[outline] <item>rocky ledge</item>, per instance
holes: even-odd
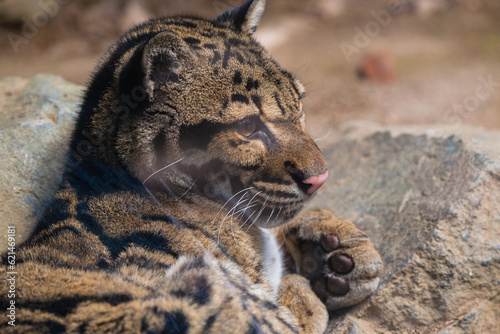
[[[0,235],[1,252],[6,248],[7,226],[16,226],[16,243],[19,244],[28,237],[36,220],[43,212],[44,206],[50,199],[59,184],[67,146],[72,126],[75,120],[77,107],[80,101],[83,88],[68,82],[57,76],[42,74],[27,80],[15,77],[0,78]]]
[[[371,124],[348,123],[339,127],[327,138],[318,142],[329,164],[330,178],[309,207],[331,208],[339,217],[351,220],[368,233],[382,255],[385,267],[379,288],[373,296],[358,306],[333,314],[328,333],[500,333],[500,133],[471,128],[463,129],[402,127],[382,128]],[[15,225],[18,244],[28,236],[37,217],[57,186],[70,131],[83,88],[51,75],[39,75],[29,80],[14,78],[0,78],[0,231],[1,245],[6,245],[7,226]]]
[[[384,128],[362,123],[347,123],[338,128],[328,139],[318,142],[329,164],[330,178],[310,206],[333,209],[337,216],[350,220],[367,232],[381,254],[385,266],[378,292],[364,303],[345,312],[333,314],[329,332],[362,334],[373,333],[500,333],[500,133],[471,128],[435,128],[400,127]]]

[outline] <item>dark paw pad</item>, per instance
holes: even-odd
[[[331,256],[328,262],[329,266],[329,268],[337,273],[342,274],[347,274],[351,272],[354,268],[354,263],[352,259],[348,256],[343,254],[336,254],[332,256]]]
[[[313,282],[312,286],[313,290],[319,298],[323,301],[325,301],[329,295],[344,296],[349,293],[350,289],[349,282],[342,278],[335,277],[329,278],[325,277],[322,279],[318,279],[317,281]]]
[[[348,281],[342,278],[334,277],[332,278],[328,278],[327,281],[327,286],[329,291],[335,295],[339,296],[343,296],[347,294],[350,290],[349,283]]]
[[[313,289],[320,298],[325,298],[329,295],[344,296],[350,292],[350,286],[348,280],[341,277],[336,277],[333,275],[345,275],[350,273],[354,268],[355,264],[352,258],[346,254],[338,253],[330,254],[339,248],[340,242],[339,238],[334,235],[324,235],[319,242],[302,241],[301,248],[302,254],[301,273],[311,281]]]
[[[320,241],[321,246],[326,253],[329,253],[338,248],[340,242],[338,237],[334,235],[326,235],[321,238],[321,243]]]

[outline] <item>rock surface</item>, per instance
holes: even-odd
[[[0,79],[0,238],[1,252],[6,248],[7,234],[7,226],[16,226],[16,243],[19,244],[28,237],[38,216],[43,213],[43,205],[49,201],[59,182],[65,154],[65,150],[82,91],[82,87],[67,82],[57,76],[41,74],[34,77],[30,80],[10,77]]]
[[[332,315],[329,332],[362,334],[371,333],[499,333],[500,328],[500,134],[479,129],[439,129],[431,131],[425,128],[407,127],[381,128],[370,124],[348,123],[340,127],[327,138],[318,142],[329,162],[330,178],[309,207],[331,208],[339,217],[351,220],[368,233],[384,259],[385,267],[378,291],[361,305]],[[35,221],[58,184],[66,146],[82,89],[51,75],[38,75],[29,81],[16,78],[0,79],[0,228],[0,243],[4,248],[8,224],[16,226],[18,243],[28,236]]]
[[[369,300],[345,313],[335,313],[328,332],[343,333],[500,333],[500,134],[471,129],[460,135],[447,136],[451,129],[432,130],[433,135],[426,135],[424,129],[410,128],[381,129],[357,123],[344,124],[327,141],[319,143],[329,164],[330,178],[310,207],[331,208],[339,217],[350,220],[367,232],[381,254],[385,267],[379,290]]]

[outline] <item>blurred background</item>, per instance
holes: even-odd
[[[500,129],[500,0],[267,0],[267,8],[256,37],[284,67],[296,74],[308,88],[308,98],[304,101],[310,131],[314,137],[325,136],[333,127],[350,120],[372,121],[384,125],[422,125],[439,130],[439,126],[481,126],[487,129]],[[21,76],[27,78],[41,72],[58,74],[72,82],[84,85],[98,60],[110,44],[129,28],[149,18],[164,15],[189,14],[211,18],[227,8],[238,5],[241,0],[0,0],[0,76]]]

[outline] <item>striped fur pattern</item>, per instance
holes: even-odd
[[[310,198],[308,179],[326,172],[327,166],[319,150],[305,130],[301,100],[306,92],[296,78],[279,66],[252,37],[264,7],[264,0],[250,0],[210,21],[193,17],[170,17],[151,20],[127,32],[108,50],[89,83],[71,144],[64,181],[30,240],[18,249],[17,270],[18,274],[16,328],[0,322],[0,330],[27,333],[323,333],[328,320],[328,311],[358,303],[376,289],[381,265],[380,258],[364,233],[349,223],[335,218],[329,211],[311,211],[299,214],[304,202]],[[7,305],[1,298],[0,305],[4,311]],[[7,295],[2,285],[1,296]]]

